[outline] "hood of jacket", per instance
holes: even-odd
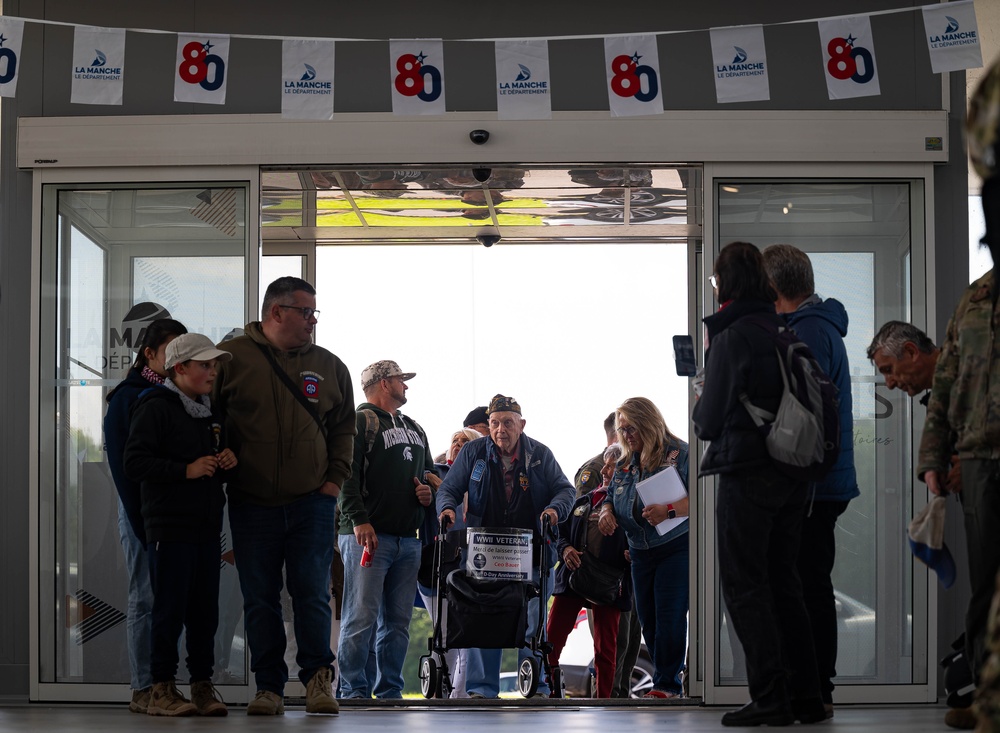
[[[846,309],[841,302],[833,298],[821,300],[815,295],[808,299],[794,312],[785,314],[786,323],[794,329],[796,322],[806,317],[819,317],[829,322],[836,330],[842,338],[847,335],[849,319]]]

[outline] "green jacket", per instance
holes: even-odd
[[[321,347],[311,344],[295,351],[281,351],[269,345],[258,321],[246,325],[246,335],[221,343],[217,347],[233,354],[233,360],[220,365],[212,396],[212,405],[225,415],[230,446],[240,460],[226,490],[234,502],[244,501],[267,506],[283,505],[318,489],[327,481],[343,486],[351,472],[351,459],[355,429],[353,387],[348,369],[336,356]],[[258,347],[258,343],[266,346],[294,384],[300,385],[326,426],[325,438],[317,424],[277,375]]]
[[[995,336],[998,311],[993,305],[990,294],[993,275],[992,270],[969,286],[950,320],[935,371],[919,453],[917,472],[920,478],[931,469],[943,474],[949,469],[953,445],[961,459],[1000,459],[1000,347]]]
[[[417,501],[414,477],[419,478],[423,484],[424,471],[435,472],[432,456],[424,430],[415,421],[399,412],[389,413],[367,402],[358,406],[351,479],[344,484],[340,496],[340,515],[339,534],[352,535],[356,526],[371,523],[377,533],[414,538],[424,519],[425,508]],[[365,410],[375,414],[378,419],[378,429],[368,451]]]

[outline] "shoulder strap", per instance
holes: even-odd
[[[327,432],[326,427],[315,408],[295,385],[285,371],[279,366],[268,348],[258,342],[250,339],[259,349],[283,384],[291,393],[317,424],[321,433],[325,439]]]
[[[365,430],[365,454],[370,453],[373,447],[379,428],[379,423],[378,418],[374,411],[366,408],[362,408],[358,410],[364,415],[366,421]]]

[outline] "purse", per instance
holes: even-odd
[[[570,589],[594,605],[603,606],[612,605],[617,602],[620,596],[624,570],[615,568],[591,555],[584,552],[581,556],[581,566],[570,573],[568,582]]]

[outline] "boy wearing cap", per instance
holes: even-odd
[[[153,684],[147,714],[169,716],[203,715],[224,716],[228,712],[211,683],[214,664],[214,638],[218,622],[220,536],[225,499],[222,472],[235,467],[237,458],[225,445],[221,418],[213,413],[208,395],[212,390],[219,362],[231,359],[230,353],[218,350],[205,335],[188,333],[171,340],[166,349],[164,389],[148,389],[135,405],[124,455],[124,469],[129,478],[141,483],[142,510],[153,593],[151,665]],[[188,701],[175,687],[179,638],[183,627],[186,633],[192,701]]]

